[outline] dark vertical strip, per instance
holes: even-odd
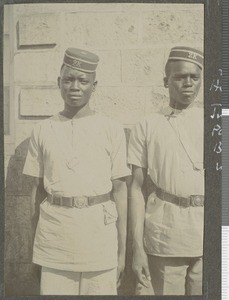
[[[227,116],[223,116],[222,121],[223,132],[222,143],[223,147],[222,156],[222,163],[223,167],[222,172],[222,226],[229,226],[229,115]]]
[[[222,102],[223,108],[228,108],[229,110],[229,1],[227,0],[222,0],[222,68],[223,72],[222,81]]]
[[[222,69],[223,73],[222,80],[222,107],[225,109],[229,109],[229,0],[222,0]],[[229,226],[229,183],[228,185],[229,179],[229,115],[226,116],[223,116],[222,122],[223,130],[223,135],[222,140],[223,144],[222,161],[223,166],[222,175],[222,226]]]
[[[214,132],[214,136],[212,136],[212,131],[217,128],[221,128],[221,118],[216,116],[212,117],[214,110],[214,105],[217,104],[217,113],[220,114],[221,106],[221,93],[220,89],[216,87],[221,83],[221,23],[221,1],[206,1],[205,6],[205,36],[204,40],[205,66],[204,96],[205,114],[205,119],[204,123],[205,129],[205,149],[204,154],[205,172],[205,215],[204,238],[204,293],[207,299],[212,300],[220,299],[221,293],[221,206],[221,169],[217,170],[217,166],[221,166],[221,154],[214,151],[215,147],[221,142],[221,138],[219,130]]]
[[[3,139],[1,139],[0,146],[0,168],[1,172],[0,177],[0,210],[1,214],[0,221],[0,272],[0,296],[4,296],[4,260],[3,256],[4,250],[4,146]],[[0,30],[0,63],[1,67],[0,68],[0,78],[2,78],[3,78],[3,5],[1,5],[0,8],[0,18],[2,25],[1,23]],[[3,120],[3,99],[4,95],[3,88],[3,80],[1,79],[0,82],[0,100],[1,98],[0,105],[0,137],[4,137]]]

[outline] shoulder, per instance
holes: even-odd
[[[34,126],[41,129],[46,129],[49,125],[50,124],[50,120],[53,120],[54,118],[54,116],[51,117],[40,121]]]
[[[123,130],[123,125],[116,120],[112,118],[102,114],[103,113],[96,113],[96,118],[97,122],[98,122],[103,126],[105,130],[112,131],[117,131]]]
[[[203,114],[204,112],[204,111],[203,107],[198,107],[196,106],[192,108],[193,112],[194,113],[199,114]]]
[[[101,122],[113,125],[118,125],[119,123],[119,122],[112,118],[104,114],[100,113],[96,113],[95,115],[97,120],[99,120]]]
[[[42,120],[35,124],[32,131],[32,134],[36,136],[36,135],[40,136],[42,134],[46,132],[49,125],[50,121],[54,116],[51,117],[43,120]]]
[[[152,127],[155,127],[157,123],[164,119],[164,115],[160,112],[155,112],[146,116],[137,123],[135,124],[133,128],[139,127],[145,129]]]
[[[155,125],[158,121],[163,120],[164,120],[165,113],[162,111],[158,111],[160,112],[156,112],[152,113],[149,115],[145,117],[145,122],[150,125],[150,124]]]
[[[189,114],[191,118],[198,119],[203,119],[204,115],[204,109],[201,107],[194,107],[196,106],[192,107]]]

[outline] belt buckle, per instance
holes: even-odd
[[[200,196],[196,195],[190,195],[190,201],[192,206],[204,206],[200,203],[202,203],[202,200]]]
[[[87,197],[83,196],[78,196],[80,197],[76,196],[78,197],[73,197],[73,206],[80,209],[88,206],[87,199]]]

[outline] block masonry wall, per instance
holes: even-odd
[[[132,125],[151,112],[156,111],[168,103],[168,91],[163,87],[164,67],[170,47],[181,45],[185,45],[203,49],[203,4],[126,4],[122,3],[97,4],[76,3],[74,4],[21,4],[12,6],[10,16],[12,25],[13,47],[12,75],[13,80],[14,142],[14,155],[5,154],[6,183],[5,212],[5,269],[6,295],[35,295],[39,293],[39,269],[31,263],[32,244],[30,229],[30,199],[32,178],[21,175],[27,150],[29,136],[35,123],[54,114],[63,108],[63,103],[57,85],[57,79],[65,50],[68,46],[91,50],[98,54],[100,58],[97,74],[98,86],[91,100],[91,106],[96,110],[121,122],[126,129],[127,134]],[[119,293],[123,295],[134,295],[134,279],[130,269],[131,259],[131,252],[129,252],[127,263],[127,275]],[[202,90],[200,96],[196,101],[196,105],[203,106]]]

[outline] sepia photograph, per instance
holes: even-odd
[[[70,295],[167,296],[191,296],[204,294],[203,262],[204,253],[204,211],[205,193],[204,136],[205,132],[204,117],[204,3],[31,3],[4,5],[3,45],[4,135],[5,217],[4,264],[4,288],[6,296]]]

